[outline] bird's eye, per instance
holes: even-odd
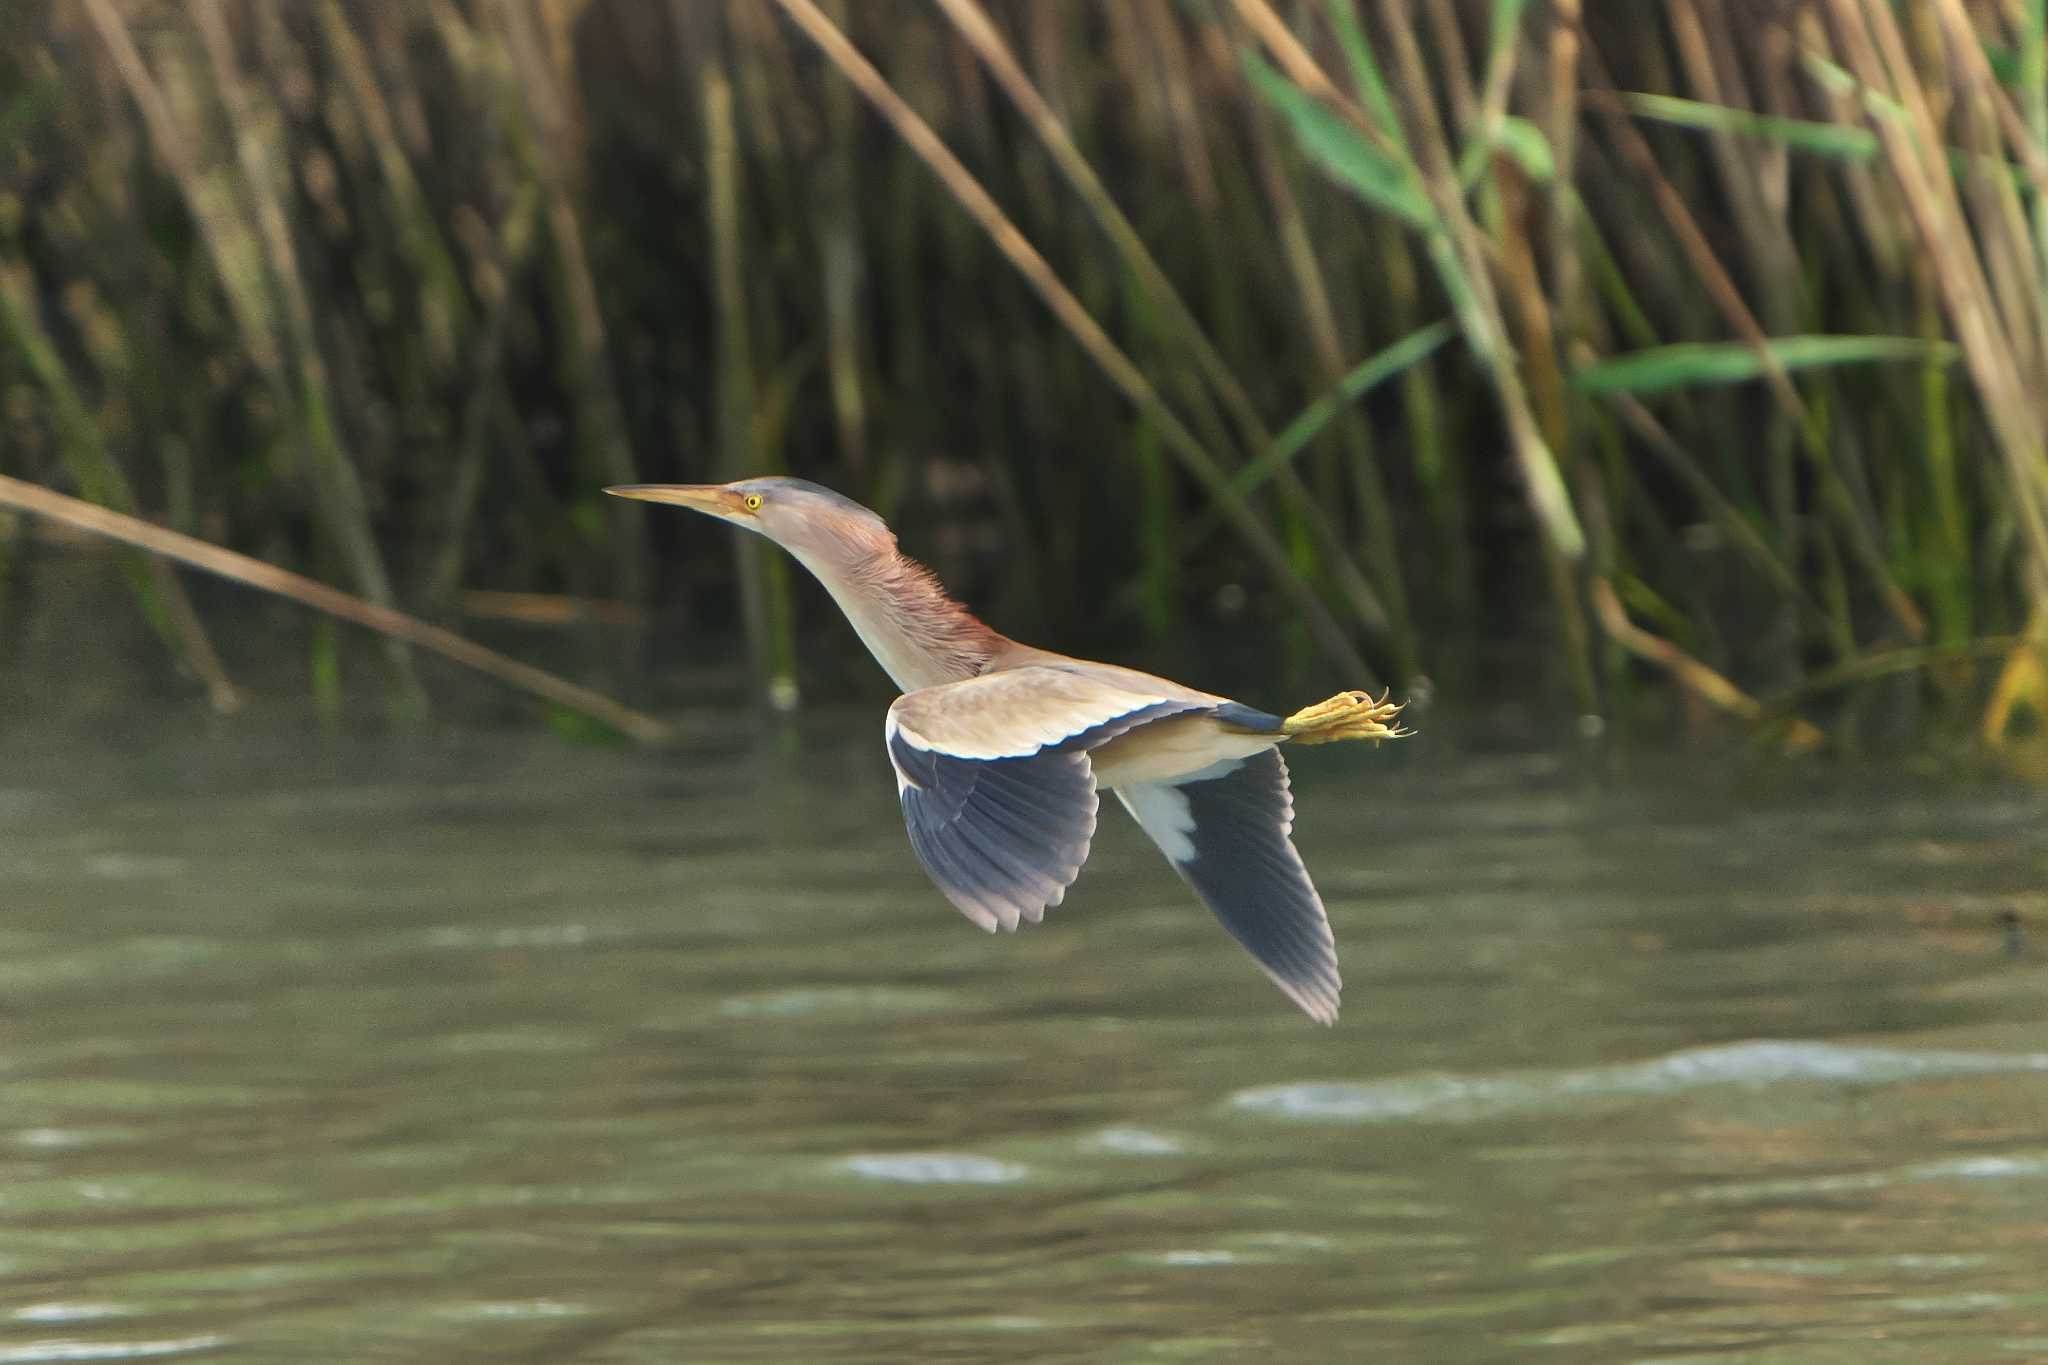
[[[758,494],[746,494],[743,499],[743,506],[749,511],[759,510],[763,503],[763,497]]]

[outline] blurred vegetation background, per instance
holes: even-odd
[[[798,472],[872,504],[966,598],[1012,635],[1137,662],[1224,643],[1269,682],[1366,683],[1642,731],[1728,719],[1775,747],[1982,749],[2038,765],[2048,611],[2048,27],[2043,0],[949,0],[872,4],[841,0],[0,0],[0,476],[0,504],[57,516],[54,489],[346,591],[380,639],[307,616],[302,688],[332,712],[347,660],[409,714],[426,708],[417,653],[511,618],[573,638],[565,669],[627,699],[650,696],[641,643],[737,616],[756,696],[794,697],[797,623],[853,647],[777,558],[601,495],[603,484]],[[140,548],[120,552],[128,598],[199,697],[232,708],[251,652],[211,591]],[[29,667],[25,623],[51,611],[41,516],[0,528],[0,671]],[[127,521],[72,525],[146,541]]]

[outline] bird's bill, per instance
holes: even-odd
[[[723,485],[682,485],[640,484],[606,487],[607,494],[624,498],[682,506],[712,515],[730,519],[746,515],[742,495]]]

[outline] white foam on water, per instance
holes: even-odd
[[[966,1184],[987,1185],[1013,1183],[1028,1177],[1029,1169],[1023,1165],[975,1155],[944,1153],[867,1154],[850,1157],[840,1163],[842,1169],[866,1178],[912,1184]]]
[[[878,986],[845,986],[801,988],[729,998],[720,1003],[720,1013],[737,1018],[792,1018],[818,1014],[886,1014],[935,1012],[952,1004],[951,994],[937,990]]]
[[[593,1310],[584,1305],[548,1299],[483,1301],[453,1306],[445,1310],[450,1316],[469,1317],[490,1320],[548,1320],[585,1314]]]
[[[2020,1156],[1978,1156],[1944,1159],[1885,1170],[1833,1173],[1724,1184],[1690,1192],[1686,1197],[1700,1202],[1747,1203],[1862,1192],[1927,1182],[2007,1180],[2048,1180],[2048,1154],[2031,1154]]]
[[[1143,1129],[1127,1127],[1117,1127],[1104,1130],[1087,1139],[1086,1145],[1095,1150],[1123,1155],[1145,1156],[1150,1155],[1179,1155],[1187,1149],[1181,1140],[1171,1136]]]
[[[185,1338],[127,1342],[53,1339],[0,1348],[0,1365],[28,1365],[32,1362],[110,1361],[162,1358],[213,1350],[226,1345],[228,1337],[210,1334]]]
[[[46,1302],[26,1305],[13,1310],[11,1316],[19,1322],[70,1322],[102,1320],[130,1314],[133,1310],[118,1304],[99,1302]]]
[[[1463,1122],[1583,1105],[1590,1101],[1655,1097],[1715,1086],[1758,1088],[1794,1082],[1870,1086],[1957,1075],[2048,1071],[2048,1053],[2011,1054],[1900,1050],[1846,1046],[1815,1042],[1766,1040],[1682,1051],[1644,1062],[1562,1071],[1535,1071],[1475,1076],[1436,1074],[1366,1082],[1294,1083],[1246,1089],[1231,1097],[1230,1106],[1244,1112],[1303,1121],[1369,1123],[1403,1121]]]

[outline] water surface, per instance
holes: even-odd
[[[2048,818],[2031,792],[1703,777],[1673,759],[1650,782],[1588,786],[1541,759],[1470,760],[1429,775],[1367,751],[1315,751],[1298,760],[1299,839],[1328,899],[1348,980],[1343,1021],[1327,1031],[1297,1017],[1113,809],[1084,879],[1044,927],[991,939],[948,910],[910,860],[872,717],[814,731],[795,759],[716,744],[658,756],[519,737],[288,743],[159,727],[94,743],[9,739],[0,763],[0,1362],[113,1359],[642,1361],[1131,1360],[1963,1361],[2048,1359]],[[2000,919],[2010,911],[2041,931],[2013,955]]]

